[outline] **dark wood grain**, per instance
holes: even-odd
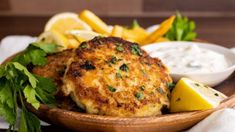
[[[143,0],[143,7],[144,11],[148,12],[165,11],[174,11],[178,10],[183,11],[198,11],[203,13],[203,11],[220,12],[228,12],[235,11],[235,1],[233,0],[225,0],[227,1],[221,0],[183,0],[185,1],[179,0],[171,0],[171,2],[170,2],[166,0]]]
[[[8,0],[1,0],[0,3],[0,11],[9,11],[10,9],[10,1]]]
[[[219,45],[230,48],[231,47],[235,47],[235,17],[226,17],[222,18],[218,17],[206,18],[200,18],[196,17],[191,19],[195,20],[197,24],[197,28],[198,38],[210,41]],[[8,35],[18,34],[21,35],[31,35],[36,36],[40,34],[43,30],[45,24],[49,18],[50,17],[32,17],[28,16],[22,17],[17,16],[13,17],[8,16],[0,16],[0,39]],[[133,20],[133,19],[137,19],[142,26],[146,27],[151,26],[151,25],[160,23],[162,21],[167,18],[157,17],[102,17],[105,22],[112,25],[113,24],[130,25]]]

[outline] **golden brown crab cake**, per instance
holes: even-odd
[[[38,66],[33,68],[32,71],[33,73],[38,75],[40,76],[47,77],[53,79],[59,90],[63,84],[63,82],[62,80],[66,69],[69,63],[69,62],[73,57],[75,53],[74,51],[70,49],[71,50],[67,50],[47,56],[47,64],[43,66]]]
[[[128,42],[120,38],[112,37],[100,38],[97,37],[90,41],[82,43],[76,51],[75,55],[65,74],[63,91],[68,95],[70,95],[79,107],[83,108],[87,113],[105,115],[127,117],[136,117],[160,115],[162,107],[169,107],[169,94],[168,83],[172,82],[167,69],[159,59],[152,58],[135,43]]]

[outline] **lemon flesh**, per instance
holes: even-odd
[[[70,48],[70,43],[68,39],[67,39],[65,35],[55,30],[48,30],[50,31],[43,32],[38,38],[37,42],[44,42],[49,44],[51,43],[56,44],[60,46],[59,50],[62,50]]]
[[[204,85],[198,82],[196,82],[186,78],[181,78],[183,79],[180,79],[173,90],[171,94],[171,102],[170,111],[173,112],[196,111],[194,110],[205,110],[217,107],[220,103],[220,102],[226,98],[227,98],[224,94],[211,88]]]
[[[44,31],[55,30],[61,33],[65,33],[68,30],[74,30],[72,29],[78,30],[76,29],[83,30],[92,30],[90,26],[80,19],[79,20],[79,16],[75,13],[70,12],[66,12],[64,13],[60,13],[53,16],[47,23],[45,27]]]
[[[67,31],[66,34],[66,35],[70,35],[74,36],[79,43],[81,43],[85,41],[88,41],[92,39],[97,36],[105,36],[103,35],[92,31],[78,30],[69,30],[71,31]]]

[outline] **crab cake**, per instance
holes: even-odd
[[[136,117],[160,115],[163,107],[169,107],[169,94],[168,83],[172,82],[167,69],[163,63],[158,58],[152,58],[135,43],[128,42],[120,38],[112,37],[97,37],[92,40],[87,42],[84,42],[76,49],[75,54],[71,62],[68,66],[63,81],[64,85],[62,90],[66,95],[70,95],[77,105],[88,113],[93,114],[126,117]]]
[[[73,57],[75,53],[74,51],[70,49],[71,50],[65,50],[65,51],[50,55],[47,58],[47,64],[43,66],[38,66],[33,68],[32,71],[33,73],[41,76],[46,77],[53,79],[55,83],[58,88],[58,92],[61,87],[62,87],[63,83],[63,77],[68,64],[69,64],[69,62]]]

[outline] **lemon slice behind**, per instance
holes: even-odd
[[[75,13],[70,12],[66,12],[64,13],[60,13],[53,16],[46,24],[44,31],[55,30],[61,33],[65,33],[65,31],[74,29],[85,30],[92,30],[90,26],[80,19],[79,20],[79,16]]]
[[[71,31],[67,31],[66,34],[67,35],[71,35],[75,37],[78,41],[79,43],[83,43],[82,42],[90,40],[97,36],[105,36],[103,35],[92,31],[78,30],[69,30]]]
[[[62,46],[58,49],[63,50],[68,48],[70,44],[68,40],[64,35],[59,32],[58,32],[55,30],[48,30],[50,31],[43,32],[38,38],[37,42],[44,42],[50,44],[48,43],[52,43]]]
[[[193,111],[198,110],[204,110],[213,108],[217,107],[220,103],[220,102],[226,98],[227,98],[224,94],[218,91],[204,85],[198,82],[196,82],[186,78],[183,78],[179,80],[172,92],[171,97],[171,102],[170,111],[173,112]]]

